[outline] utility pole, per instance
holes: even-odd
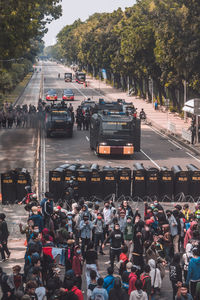
[[[187,100],[187,85],[186,78],[183,83],[184,85],[184,106]],[[184,110],[184,122],[186,122],[186,113]]]

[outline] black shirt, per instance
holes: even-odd
[[[87,252],[86,250],[85,258],[86,260],[86,264],[96,264],[97,256],[97,252],[94,250],[89,250]]]

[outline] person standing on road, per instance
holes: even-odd
[[[142,288],[143,284],[141,280],[137,279],[139,280],[136,280],[135,284],[136,290],[135,290],[131,292],[129,300],[148,300],[148,298],[147,293],[142,290]]]
[[[0,213],[0,248],[2,260],[4,261],[6,260],[5,253],[7,254],[7,260],[10,256],[10,251],[8,249],[7,245],[9,233],[7,225],[7,222],[5,220],[6,217],[4,213]]]
[[[92,293],[91,299],[94,300],[100,299],[103,300],[108,300],[108,295],[106,289],[103,288],[103,282],[104,282],[103,278],[98,278],[97,283],[97,287],[95,287]]]
[[[44,202],[44,210],[43,208],[44,215],[44,219],[45,227],[49,229],[50,227],[51,216],[53,215],[53,195],[50,193],[48,193],[48,196],[47,201]]]
[[[199,283],[200,281],[200,255],[199,250],[198,248],[194,248],[193,253],[193,258],[191,258],[189,263],[187,277],[186,284],[190,285],[190,292],[194,299],[196,290],[197,283]]]
[[[121,249],[122,245],[125,245],[123,234],[120,229],[120,227],[118,223],[116,223],[114,227],[114,229],[108,237],[107,237],[102,246],[102,249],[104,249],[104,245],[106,244],[109,239],[110,241],[110,260],[111,266],[114,270],[114,263],[115,257],[117,257],[117,261],[119,261],[119,257],[121,253]]]
[[[178,224],[174,216],[170,210],[168,210],[166,211],[167,217],[167,219],[169,223],[171,236],[172,236],[174,250],[174,254],[179,253],[178,245],[179,243],[178,225]]]
[[[3,296],[2,296],[1,300],[15,300],[14,291],[14,286],[11,286],[13,285],[9,282],[9,278],[8,275],[4,272],[3,271],[3,270],[0,266],[0,284]]]
[[[174,256],[173,260],[169,267],[169,277],[172,285],[173,293],[173,300],[175,300],[176,292],[177,294],[178,288],[177,283],[180,282],[182,282],[182,270],[180,264],[180,257],[179,253],[176,253]]]
[[[104,240],[104,233],[103,235],[105,224],[104,226],[104,221],[101,213],[97,213],[97,218],[93,221],[94,231],[93,230],[94,238],[95,250],[97,251],[100,243],[100,249],[99,253],[103,255],[104,255],[104,253],[102,249],[102,245]]]
[[[108,275],[104,278],[104,282],[103,286],[107,291],[108,295],[110,291],[114,286],[115,277],[113,275],[114,270],[110,267],[108,267],[107,270]]]
[[[111,208],[110,207],[109,202],[105,202],[103,211],[103,215],[105,223],[104,234],[104,238],[106,238],[109,234],[109,225],[111,224],[113,215],[112,212]]]
[[[85,248],[89,243],[91,240],[92,230],[93,226],[91,221],[89,221],[89,217],[87,213],[83,216],[83,220],[80,221],[80,227],[79,225],[80,230],[81,244],[81,250],[83,258],[84,260],[85,258]]]
[[[118,277],[115,279],[114,286],[110,291],[109,294],[109,300],[128,300],[128,295],[125,290],[121,287],[121,281],[119,277]]]

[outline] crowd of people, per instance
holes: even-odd
[[[171,299],[182,300],[200,300],[200,205],[196,205],[195,211],[190,211],[188,204],[181,205],[177,204],[170,210],[164,210],[161,204],[157,201],[150,203],[144,203],[144,210],[132,209],[126,199],[118,206],[110,200],[102,204],[87,202],[81,198],[77,203],[73,203],[71,209],[66,210],[62,203],[55,204],[51,193],[47,192],[43,200],[39,203],[35,194],[31,193],[27,195],[24,207],[28,213],[27,225],[19,225],[20,233],[26,236],[26,248],[24,266],[17,265],[13,267],[11,275],[6,274],[0,267],[0,283],[3,295],[1,299],[22,300],[28,299],[37,300],[51,299],[90,300],[147,300],[162,299],[162,282],[168,271],[171,288]],[[5,213],[0,213],[0,245],[2,260],[6,261],[10,256],[10,252],[7,246],[9,235]],[[109,253],[108,266],[106,262]]]
[[[31,103],[28,107],[26,104],[21,106],[19,105],[15,106],[15,107],[7,102],[5,102],[3,107],[0,111],[0,129],[10,129],[14,127],[17,128],[23,128],[32,127],[34,126],[36,117],[37,109],[34,105],[31,105]]]

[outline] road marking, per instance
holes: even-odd
[[[160,169],[160,166],[153,160],[141,149],[140,151],[153,163],[156,167]]]
[[[35,140],[35,134],[32,139],[32,147],[33,147]]]
[[[186,152],[187,154],[196,160],[200,163],[200,159],[198,159],[194,156],[188,152]]]
[[[168,136],[162,133],[155,129],[150,126],[147,125],[150,129],[159,135],[163,137],[169,142],[175,146],[179,149],[181,149],[182,151],[182,149],[178,144],[174,142],[169,139],[168,140]]]
[[[169,142],[175,146],[179,149],[183,149],[181,147],[174,142],[172,142],[172,141],[168,139],[168,143]]]
[[[76,87],[74,83],[71,83],[74,87],[77,91],[78,90],[81,95],[85,97],[84,98],[88,99],[87,98],[87,97],[80,89]]]
[[[90,137],[86,136],[86,139],[89,143],[89,138]]]

